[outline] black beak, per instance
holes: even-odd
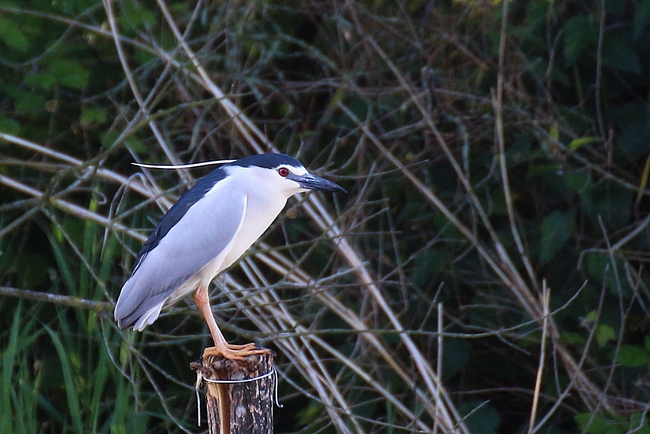
[[[298,183],[302,188],[310,190],[320,190],[332,192],[338,192],[347,193],[347,191],[337,184],[333,182],[320,177],[316,176],[307,173],[300,176],[290,175],[289,179],[291,179]]]

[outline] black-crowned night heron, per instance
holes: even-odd
[[[208,287],[213,278],[233,264],[265,231],[276,218],[292,195],[310,190],[322,190],[334,192],[346,192],[343,188],[332,182],[310,174],[297,159],[283,154],[262,154],[235,160],[219,167],[201,179],[175,203],[154,229],[139,254],[132,273],[124,285],[115,307],[114,316],[120,328],[132,327],[140,332],[157,319],[162,308],[193,292],[197,306],[206,320],[215,345],[205,350],[203,355],[221,355],[228,359],[241,360],[243,356],[265,352],[255,349],[255,344],[237,345],[228,344],[216,323],[209,304]]]

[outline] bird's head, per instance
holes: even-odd
[[[332,192],[348,192],[332,181],[313,175],[296,159],[284,154],[261,154],[240,159],[230,164],[229,172],[245,183],[250,183],[252,187],[265,188],[284,195],[288,198],[294,194],[311,190],[320,190]]]

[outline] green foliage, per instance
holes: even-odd
[[[599,347],[603,347],[616,339],[616,335],[615,330],[611,327],[607,325],[603,324],[599,324],[596,326],[595,335],[596,341]]]
[[[564,46],[563,55],[567,66],[572,66],[586,53],[593,53],[595,47],[598,41],[598,32],[597,27],[593,22],[592,17],[585,15],[578,15],[567,20],[563,26],[563,32]]]
[[[497,412],[488,404],[484,402],[475,402],[477,401],[465,404],[460,407],[460,411],[466,415],[468,427],[472,433],[483,433],[488,434],[497,433],[500,423],[500,418]]]
[[[648,365],[650,362],[650,354],[647,349],[640,347],[632,345],[623,345],[620,349],[617,360],[622,366],[631,367],[635,367]]]
[[[574,233],[573,217],[571,213],[556,211],[544,218],[541,225],[541,237],[540,264],[543,265],[553,259],[558,252],[566,243]]]
[[[638,39],[643,33],[646,29],[650,21],[650,0],[642,0],[639,4],[635,14],[634,15],[633,23],[634,39]]]
[[[44,90],[50,90],[56,85],[64,86],[75,89],[82,89],[88,84],[89,72],[81,64],[73,60],[65,59],[52,59],[44,65],[44,71],[27,76],[24,83],[30,86],[39,86]]]
[[[4,116],[0,116],[0,132],[8,134],[18,134],[20,131],[20,126],[19,122],[13,119],[8,118]]]
[[[442,370],[443,379],[449,380],[453,379],[456,375],[464,370],[471,361],[471,353],[472,345],[467,340],[455,339],[448,339],[444,342],[443,361]]]
[[[26,36],[15,23],[5,17],[0,16],[0,40],[10,48],[22,52],[27,51],[28,45],[28,40]]]
[[[575,139],[571,141],[569,145],[569,149],[572,151],[576,151],[577,150],[581,147],[590,144],[598,142],[600,139],[597,137],[583,137],[581,138]]]
[[[102,124],[106,121],[107,117],[105,111],[100,108],[91,107],[83,110],[80,115],[79,122],[84,126],[88,126],[95,123],[98,124]]]
[[[575,416],[575,419],[578,424],[581,431],[590,434],[622,434],[631,432],[647,434],[650,433],[650,426],[645,415],[639,413],[633,414],[629,421],[622,418],[614,418],[599,414],[582,413]]]
[[[602,49],[603,64],[615,69],[623,72],[640,73],[642,72],[641,64],[636,52],[633,47],[621,38],[616,36],[605,38]]]
[[[644,346],[632,345],[621,345],[617,357],[617,362],[621,364],[621,366],[628,367],[638,367],[645,366],[650,372],[650,336],[646,336]]]

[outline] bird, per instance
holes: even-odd
[[[347,193],[345,189],[331,181],[311,174],[296,158],[281,153],[265,153],[228,161],[197,181],[194,186],[182,195],[157,224],[139,252],[130,276],[123,285],[114,309],[114,317],[120,329],[132,327],[139,332],[156,321],[162,309],[192,293],[197,306],[207,324],[215,346],[204,349],[203,357],[218,356],[237,361],[249,355],[268,353],[265,349],[259,350],[254,343],[235,345],[227,342],[218,326],[210,306],[208,288],[213,279],[232,265],[258,240],[278,216],[292,195],[313,190]]]

